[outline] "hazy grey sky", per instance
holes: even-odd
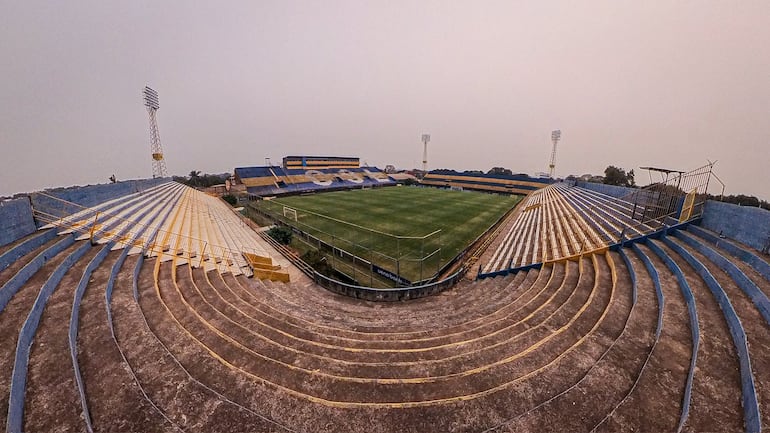
[[[159,126],[169,173],[223,172],[291,154],[359,156],[371,165],[410,168],[421,165],[421,133],[430,133],[429,168],[487,169],[497,165],[532,174],[547,169],[551,129],[563,130],[557,158],[557,175],[600,173],[609,164],[636,169],[638,180],[646,182],[638,166],[653,165],[681,169],[697,168],[712,159],[730,194],[744,192],[770,199],[770,1],[512,1],[272,1],[215,2],[161,1],[100,1],[0,1],[0,195],[49,187],[105,182],[113,173],[120,179],[151,176],[148,123],[140,91],[147,84],[160,94]]]

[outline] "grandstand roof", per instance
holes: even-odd
[[[296,155],[292,156],[287,156],[283,159],[307,159],[338,160],[353,160],[353,159],[357,160],[360,158],[356,157],[331,156],[299,156]]]
[[[504,174],[489,174],[469,173],[459,172],[452,170],[433,170],[428,173],[428,175],[441,176],[457,176],[481,178],[501,179],[510,180],[514,180],[532,182],[537,182],[547,184],[553,183],[553,180],[549,178],[538,178],[523,174],[506,175]]]

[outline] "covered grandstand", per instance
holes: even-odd
[[[234,170],[236,184],[244,185],[248,194],[253,197],[276,196],[345,189],[388,186],[393,186],[397,183],[381,170],[375,167],[360,167],[358,158],[335,157],[289,156],[284,158],[282,166],[272,166],[239,167]]]
[[[287,156],[283,158],[283,167],[287,169],[353,169],[360,168],[360,159],[356,157],[315,156]]]

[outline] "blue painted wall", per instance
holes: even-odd
[[[10,200],[0,201],[0,246],[9,244],[35,231],[36,227],[34,221],[32,210],[28,196]]]
[[[770,242],[770,211],[755,207],[742,206],[710,200],[706,202],[703,218],[702,226],[717,233],[721,233],[725,236],[738,241],[759,250],[766,248]]]
[[[142,191],[170,180],[169,178],[159,178],[157,179],[145,179],[124,181],[111,184],[105,184],[47,190],[42,193],[34,193],[30,194],[32,205],[35,210],[60,217],[82,210],[80,206],[89,207],[130,194]],[[56,197],[80,205],[73,206],[45,195]]]
[[[604,184],[589,182],[578,181],[577,186],[618,198],[626,196],[638,190],[639,189]]]

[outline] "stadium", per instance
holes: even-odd
[[[0,411],[6,431],[453,432],[554,431],[759,431],[770,424],[770,262],[766,253],[770,212],[708,199],[709,186],[719,188],[712,164],[686,172],[668,172],[665,181],[638,188],[524,176],[429,172],[416,187],[403,185],[383,171],[351,157],[288,156],[280,166],[235,167],[232,187],[242,189],[242,209],[235,209],[219,198],[163,177],[35,192],[0,202],[0,372]],[[283,245],[266,233],[269,226],[287,226],[297,244]],[[312,248],[332,270],[322,274],[299,254]]]

